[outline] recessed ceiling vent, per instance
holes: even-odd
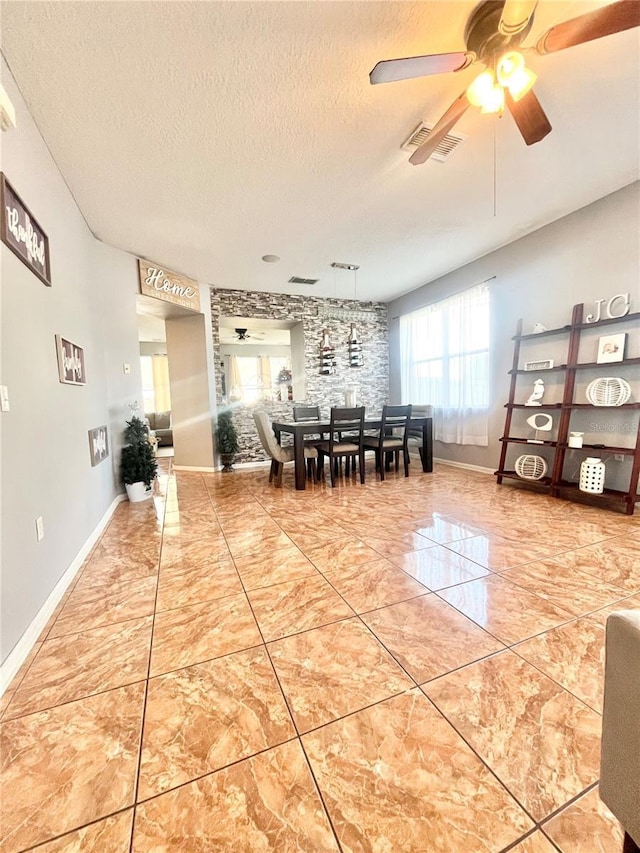
[[[306,285],[315,285],[320,279],[311,279],[294,276],[289,279],[289,283],[295,284]]]
[[[455,131],[451,131],[443,138],[429,159],[441,162],[445,162],[453,152],[464,142],[468,139],[468,135]],[[434,126],[433,124],[420,123],[413,131],[401,146],[402,149],[412,153],[416,149],[427,139]]]

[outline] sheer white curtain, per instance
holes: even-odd
[[[448,443],[488,446],[489,368],[489,287],[484,283],[412,313],[400,316],[400,340],[402,397],[403,403],[430,404],[434,407],[434,439]]]

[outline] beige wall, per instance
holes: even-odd
[[[551,329],[570,323],[572,305],[581,302],[592,307],[595,300],[622,292],[631,292],[632,312],[640,309],[640,184],[636,182],[584,208],[406,295],[389,304],[390,330],[390,383],[392,399],[400,401],[399,316],[491,278],[491,403],[489,417],[489,447],[483,448],[435,443],[434,456],[469,464],[492,468],[497,467],[504,424],[504,404],[508,399],[509,377],[513,354],[513,337],[519,317],[529,329],[536,320]],[[558,344],[547,337],[544,349],[530,357],[555,356],[558,364],[566,360],[566,354],[552,348]]]
[[[213,414],[211,409],[205,328],[205,318],[202,313],[192,316],[166,318],[167,350],[170,369],[170,383],[172,406],[172,420],[174,435],[174,464],[178,466],[198,467],[212,469],[214,465],[213,448]]]

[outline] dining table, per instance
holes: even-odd
[[[277,440],[281,443],[281,434],[289,434],[293,436],[295,475],[295,490],[304,490],[306,485],[306,470],[304,452],[304,442],[305,436],[323,434],[328,435],[330,431],[330,422],[326,420],[301,420],[297,421],[272,421],[272,428]],[[411,417],[408,427],[413,434],[422,430],[422,450],[421,459],[423,472],[430,474],[433,470],[433,430],[431,417]],[[381,417],[365,417],[364,424],[364,430],[380,430],[382,426]]]

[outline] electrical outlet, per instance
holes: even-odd
[[[124,363],[123,366],[123,373],[127,375],[131,374],[131,367],[129,363]]]
[[[624,462],[625,458],[624,454],[614,454],[614,460],[618,462]]]
[[[37,541],[42,541],[44,537],[44,526],[43,517],[39,516],[36,520],[36,529]]]
[[[2,385],[0,388],[0,409],[2,412],[6,412],[10,411],[10,407],[8,390],[7,386]]]

